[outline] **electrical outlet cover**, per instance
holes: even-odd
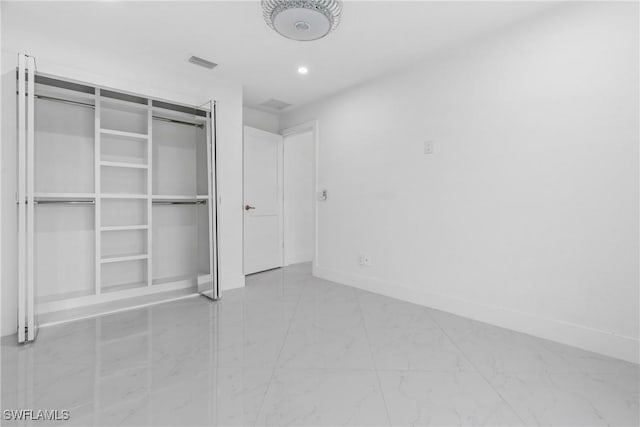
[[[431,141],[425,141],[424,144],[424,154],[433,154],[434,150],[434,142],[430,140]]]

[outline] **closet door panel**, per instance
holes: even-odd
[[[95,264],[94,245],[94,207],[89,205],[43,204],[36,207],[35,222],[35,283],[37,302],[46,302],[94,294],[94,268]]]
[[[161,121],[153,121],[153,195],[196,195],[196,137],[197,127]]]
[[[196,133],[196,165],[197,195],[208,195],[209,188],[208,187],[208,175],[209,175],[207,158],[208,154],[207,147],[207,134],[206,129],[197,128]]]
[[[197,258],[198,263],[197,268],[198,275],[204,275],[211,274],[210,267],[211,263],[211,259],[209,240],[209,207],[205,204],[203,205],[198,205],[196,208],[197,238]]]
[[[94,193],[94,113],[91,108],[36,98],[35,115],[35,168],[35,193]]]

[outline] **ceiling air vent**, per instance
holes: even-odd
[[[212,69],[219,65],[215,63],[196,56],[191,56],[188,61],[196,65],[201,66],[208,69]]]
[[[283,101],[275,99],[272,98],[260,104],[260,106],[279,111],[284,109],[292,105]]]

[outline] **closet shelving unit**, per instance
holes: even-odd
[[[95,272],[95,291],[97,295],[131,291],[151,286],[152,257],[150,228],[152,219],[151,189],[152,111],[151,100],[136,96],[96,88],[95,119],[95,149],[96,217],[95,240],[96,265]]]
[[[19,299],[19,329],[36,328],[35,315],[81,308],[163,292],[188,289],[218,299],[217,268],[217,203],[215,159],[215,103],[208,108],[194,107],[36,73],[29,69],[30,59],[26,56],[18,73],[18,98],[25,97],[26,103],[19,102],[19,164],[19,181],[25,183],[18,193],[20,286]],[[31,109],[33,118],[21,121],[22,115],[28,116]],[[26,331],[21,341],[33,340]]]

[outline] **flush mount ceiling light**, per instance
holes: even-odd
[[[290,39],[301,41],[308,41],[320,39],[335,29],[339,25],[342,9],[342,2],[338,0],[262,0],[263,15],[267,24],[281,35]]]
[[[305,66],[300,66],[297,71],[298,71],[299,74],[304,75],[308,74],[308,68]]]

